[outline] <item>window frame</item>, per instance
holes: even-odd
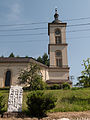
[[[61,50],[57,50],[56,52],[55,50],[55,55],[56,63],[56,67],[62,67],[62,51]],[[57,52],[60,52],[60,55],[57,55]]]

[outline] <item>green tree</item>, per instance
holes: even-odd
[[[25,57],[26,58],[28,58],[27,54]]]
[[[37,59],[38,62],[43,63],[43,61],[41,57],[39,56]]]
[[[42,81],[42,77],[40,75],[36,75],[34,79],[34,81],[33,79],[31,83],[30,84],[30,90],[42,90],[46,88],[46,86],[45,82]]]
[[[85,87],[90,87],[90,59],[89,57],[86,61],[84,60],[83,59],[83,64],[82,64],[84,68],[85,69],[81,72],[81,76],[78,77],[78,81],[79,81],[77,84],[77,85]]]
[[[13,52],[8,56],[11,57],[15,57],[13,53]]]
[[[44,54],[41,58],[40,55],[37,59],[37,61],[42,63],[48,66],[49,66],[49,59],[47,54],[45,52]]]
[[[21,72],[18,78],[19,79],[19,83],[22,84],[30,85],[29,86],[30,90],[37,90],[44,89],[45,84],[44,83],[42,80],[42,75],[40,71],[40,67],[36,64],[30,63],[30,65],[28,69],[21,71]]]

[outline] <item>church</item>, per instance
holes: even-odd
[[[21,71],[21,70],[26,69],[31,62],[36,64],[40,66],[42,75],[43,77],[43,81],[50,85],[53,84],[61,84],[66,82],[70,84],[72,84],[72,83],[69,79],[69,71],[70,67],[69,69],[68,65],[67,48],[68,44],[66,42],[66,28],[67,24],[62,22],[58,19],[59,15],[57,12],[57,8],[55,11],[54,17],[54,21],[50,23],[48,23],[48,31],[49,39],[48,52],[50,61],[50,65],[48,66],[45,65],[41,63],[36,61],[34,58],[30,57],[27,58],[23,57],[16,57],[1,57],[0,60],[0,88],[4,87],[8,87],[12,85],[17,85],[19,82],[18,77]]]

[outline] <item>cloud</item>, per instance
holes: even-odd
[[[13,3],[10,7],[9,5],[9,9],[10,9],[8,14],[7,15],[8,20],[12,21],[16,21],[19,20],[21,13],[21,7],[19,3]]]

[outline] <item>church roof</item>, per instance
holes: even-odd
[[[49,67],[39,62],[33,58],[31,57],[25,58],[27,57],[0,57],[0,63],[28,63],[32,62],[39,65],[43,67]]]
[[[13,62],[21,62],[28,63],[29,62],[31,58],[29,57],[30,58],[20,57],[0,57],[0,63],[10,62],[8,63]]]

